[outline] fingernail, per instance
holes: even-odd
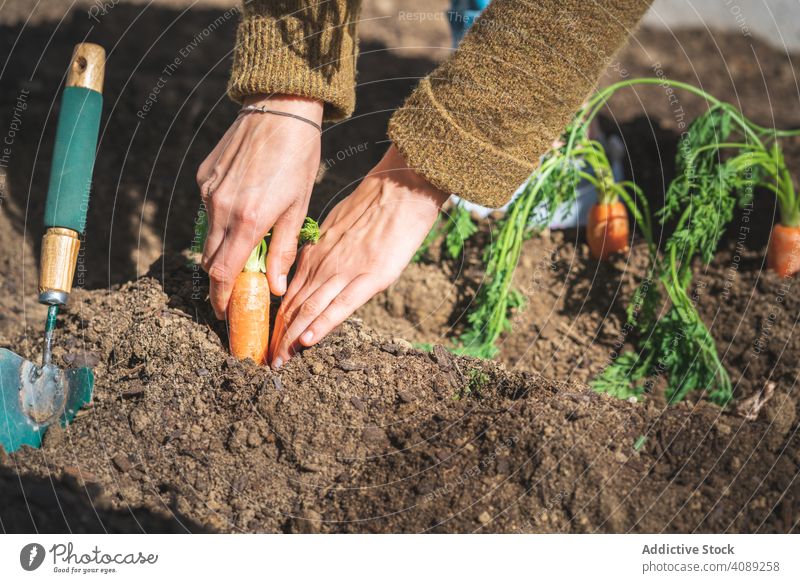
[[[283,274],[279,276],[278,281],[278,291],[281,295],[285,293],[286,292],[287,284],[287,275]]]
[[[279,369],[283,364],[283,359],[280,357],[278,357],[274,359],[273,364],[273,368],[275,369]]]
[[[309,344],[313,338],[314,334],[313,335],[313,331],[309,330],[310,331],[307,331],[302,335],[300,339],[301,343],[305,344]]]

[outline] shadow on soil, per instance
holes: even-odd
[[[22,476],[0,465],[0,496],[4,500],[0,513],[0,531],[7,533],[137,533],[208,533],[207,529],[184,517],[180,517],[165,506],[163,516],[142,508],[130,508],[126,510],[110,510],[107,504],[96,502],[101,491],[99,486],[67,479],[41,478],[28,475]]]

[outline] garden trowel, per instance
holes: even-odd
[[[42,362],[38,365],[6,349],[0,349],[0,444],[9,454],[23,445],[40,448],[43,435],[49,425],[57,422],[65,425],[72,421],[79,409],[91,400],[94,379],[92,371],[86,367],[64,370],[51,363],[53,335],[59,307],[66,304],[71,290],[80,248],[80,236],[84,232],[102,107],[102,92],[105,64],[105,50],[97,44],[81,43],[74,48],[61,103],[45,210],[45,231],[41,247],[39,283],[39,302],[48,306]]]

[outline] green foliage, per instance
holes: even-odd
[[[474,301],[472,309],[467,316],[468,327],[458,339],[456,352],[483,358],[493,358],[498,351],[496,344],[501,334],[511,330],[510,314],[524,306],[525,299],[522,294],[511,289],[514,272],[519,259],[523,242],[532,231],[545,228],[552,220],[560,206],[574,202],[579,182],[584,179],[590,181],[607,201],[621,197],[630,209],[652,249],[650,222],[646,201],[638,187],[629,182],[615,183],[612,168],[600,143],[588,139],[585,125],[575,124],[571,125],[561,139],[561,145],[552,149],[545,155],[541,165],[528,181],[520,196],[512,202],[493,240],[484,253],[486,268],[485,282]],[[637,204],[644,205],[644,212],[640,211]]]
[[[418,264],[433,244],[443,238],[448,255],[454,259],[458,258],[463,250],[465,242],[479,229],[472,219],[469,211],[459,202],[445,220],[440,214],[411,261]]]
[[[415,253],[411,261],[413,263],[419,263],[436,240],[440,238],[443,232],[442,219],[441,214],[436,220],[420,246]]]
[[[638,349],[621,353],[592,383],[594,389],[623,398],[640,397],[650,392],[656,380],[663,377],[667,381],[666,396],[673,403],[696,391],[723,405],[732,398],[731,381],[718,356],[714,340],[696,310],[700,288],[692,289],[693,265],[698,258],[707,264],[712,261],[721,237],[738,206],[749,205],[756,188],[772,191],[778,200],[783,225],[800,226],[800,201],[776,140],[800,135],[800,130],[779,130],[761,127],[747,119],[738,109],[691,85],[661,77],[624,80],[603,89],[589,99],[563,135],[559,145],[547,153],[518,198],[508,208],[484,254],[487,275],[467,317],[467,328],[457,341],[456,352],[486,358],[495,356],[498,337],[511,328],[510,313],[524,304],[522,295],[510,288],[523,241],[531,232],[547,226],[560,206],[574,201],[579,180],[588,180],[598,189],[600,202],[623,200],[648,244],[650,266],[627,308],[627,327]],[[676,166],[677,176],[669,186],[664,207],[655,215],[663,227],[676,225],[659,256],[652,237],[651,216],[647,201],[639,187],[630,181],[615,182],[605,153],[599,143],[587,139],[587,127],[616,91],[639,85],[657,85],[683,90],[705,99],[710,109],[691,124],[680,143]],[[455,225],[450,221],[445,226],[437,222],[426,243],[451,233]],[[454,239],[452,255],[462,250]],[[645,441],[640,437],[635,448],[641,447]]]
[[[489,378],[486,373],[478,369],[470,369],[467,374],[466,382],[453,397],[454,400],[460,400],[470,396],[477,397],[481,397],[481,391],[486,387],[489,382]]]
[[[522,306],[525,300],[522,295],[511,291],[513,274],[519,259],[522,245],[532,222],[539,226],[547,225],[561,203],[574,200],[579,170],[566,155],[566,145],[548,152],[541,166],[528,181],[520,196],[510,204],[505,216],[500,222],[496,235],[484,252],[484,260],[486,265],[485,280],[476,297],[467,318],[468,327],[457,340],[456,352],[482,358],[493,358],[497,352],[496,342],[501,334],[512,329],[509,317],[513,310]],[[545,213],[537,215],[533,212],[542,206],[546,208]]]
[[[320,239],[320,228],[317,222],[313,219],[309,217],[306,217],[299,233],[299,244],[302,245],[308,243],[314,244]]]
[[[782,178],[788,175],[778,143],[769,144],[768,134],[754,130],[752,123],[730,105],[719,103],[694,121],[680,144],[676,163],[677,175],[668,188],[664,206],[657,215],[662,225],[675,220],[676,227],[664,247],[664,257],[657,261],[654,271],[669,300],[665,315],[657,317],[662,297],[648,280],[648,290],[638,291],[628,312],[630,325],[635,323],[640,333],[639,351],[622,353],[593,383],[593,389],[622,397],[639,396],[649,391],[654,377],[663,376],[667,379],[666,396],[670,402],[681,401],[691,392],[699,391],[716,403],[724,405],[733,397],[731,380],[718,355],[715,342],[696,309],[699,290],[691,292],[694,259],[699,257],[706,265],[712,261],[721,237],[732,219],[736,207],[750,204],[755,188],[774,190],[790,217],[797,204],[793,185]]]
[[[266,267],[267,245],[266,241],[263,238],[253,249],[243,269],[244,272],[259,272],[266,273]]]
[[[465,241],[471,237],[478,230],[478,226],[474,222],[471,217],[470,213],[460,202],[454,209],[448,218],[445,239],[445,246],[450,257],[454,259],[460,256],[464,246]]]

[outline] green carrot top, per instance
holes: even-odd
[[[251,253],[243,269],[243,272],[253,272],[251,273],[259,272],[266,273],[266,265],[267,245],[266,240],[262,239],[256,246]]]

